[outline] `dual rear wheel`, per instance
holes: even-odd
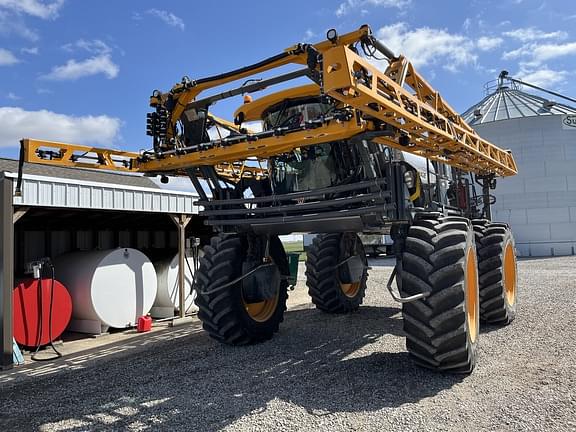
[[[442,217],[437,219],[418,220],[410,227],[402,260],[402,268],[398,282],[400,292],[404,295],[412,295],[423,292],[429,293],[424,299],[402,305],[407,349],[416,362],[425,367],[459,373],[470,373],[475,366],[480,320],[495,324],[505,325],[513,320],[516,308],[517,275],[514,242],[510,229],[507,225],[480,221],[471,222],[467,219],[458,217]]]

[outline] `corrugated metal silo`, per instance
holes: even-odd
[[[482,136],[500,147],[512,150],[520,173],[516,176],[499,180],[495,193],[497,201],[492,208],[494,221],[509,222],[513,229],[519,254],[525,256],[576,255],[576,109],[523,91],[514,82],[506,83],[501,79],[490,94],[463,114],[464,119]]]

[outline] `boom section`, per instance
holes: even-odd
[[[443,162],[461,169],[479,174],[491,173],[502,176],[509,176],[517,173],[517,168],[511,152],[500,148],[482,138],[450,107],[441,98],[403,57],[391,63],[386,72],[381,72],[369,62],[346,47],[335,47],[325,52],[323,60],[324,66],[323,81],[325,93],[353,107],[367,116],[381,120],[399,131],[394,137],[375,138],[375,141],[406,151]],[[408,84],[416,93],[410,93],[403,84]]]

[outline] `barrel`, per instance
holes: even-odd
[[[153,306],[150,312],[154,318],[165,318],[174,316],[175,312],[179,311],[179,285],[178,281],[179,267],[179,258],[177,254],[154,262],[154,266],[156,270],[158,287],[156,298]],[[196,294],[193,289],[194,269],[194,259],[187,257],[185,263],[185,311],[188,313],[197,311],[194,301]]]
[[[64,285],[59,280],[45,279],[23,279],[17,284],[13,291],[13,335],[18,344],[30,347],[45,345],[55,340],[64,332],[70,321],[72,312],[72,303],[70,295]]]
[[[72,298],[73,307],[72,324],[87,322],[93,323],[99,321],[103,327],[123,328],[134,326],[140,316],[145,315],[150,311],[157,292],[157,281],[155,269],[151,261],[141,252],[135,249],[127,248],[93,251],[73,252],[59,256],[54,261],[56,278],[64,283],[68,288]],[[81,325],[76,325],[77,328],[87,328]]]

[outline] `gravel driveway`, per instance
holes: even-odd
[[[273,340],[257,346],[234,348],[220,345],[201,332],[197,322],[182,328],[169,329],[148,340],[143,334],[138,345],[119,353],[121,345],[108,347],[99,359],[80,361],[81,356],[68,357],[48,365],[34,365],[39,374],[2,382],[0,372],[0,431],[156,430],[305,431],[414,431],[576,430],[576,257],[526,260],[519,262],[520,301],[517,318],[511,326],[501,329],[486,327],[481,334],[478,365],[471,376],[454,376],[435,373],[413,366],[405,350],[399,307],[385,291],[384,285],[391,269],[389,259],[372,260],[368,294],[364,306],[355,314],[333,317],[312,309],[302,280],[291,294],[290,307],[280,332]],[[49,368],[54,373],[42,374]]]

